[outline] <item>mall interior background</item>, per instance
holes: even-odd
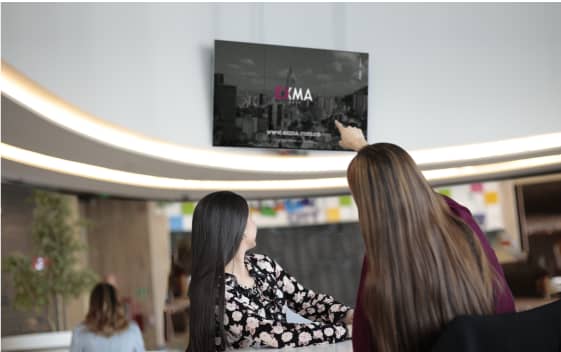
[[[548,134],[561,131],[561,6],[557,4],[106,4],[2,4],[2,140],[4,144],[59,158],[128,172],[174,178],[206,180],[265,180],[345,176],[344,170],[306,173],[266,171],[243,170],[182,163],[191,155],[153,154],[116,146],[110,135],[101,135],[89,127],[75,129],[42,115],[7,89],[4,77],[23,77],[81,111],[118,130],[171,144],[208,150],[212,148],[212,51],[214,39],[219,39],[370,52],[368,141],[390,141],[414,151]],[[33,204],[29,200],[36,188],[64,194],[75,218],[87,219],[92,225],[75,234],[88,248],[80,253],[79,266],[93,270],[100,278],[113,276],[133,318],[140,324],[148,348],[186,346],[187,306],[183,300],[187,290],[181,278],[188,274],[190,223],[196,200],[209,191],[150,187],[100,181],[19,163],[2,155],[2,258],[16,252],[34,256],[31,234]],[[559,165],[510,173],[479,175],[433,182],[435,189],[467,206],[487,234],[500,259],[521,310],[548,302],[561,290],[561,169]],[[350,304],[354,302],[363,252],[355,206],[346,187],[337,189],[240,191],[250,200],[251,211],[259,227],[257,251],[271,255],[304,284],[316,290],[327,292]],[[13,279],[2,273],[2,337],[49,331],[43,313],[22,312],[14,308]],[[64,330],[70,330],[85,317],[88,294],[66,302]],[[214,147],[226,159],[235,156],[284,158],[278,152]],[[440,167],[469,166],[504,159],[496,158],[435,165]],[[311,152],[300,157],[341,157],[345,152]],[[560,148],[527,154],[516,157],[559,155]]]

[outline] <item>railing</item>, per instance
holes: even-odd
[[[17,351],[49,352],[68,352],[71,340],[71,331],[63,331],[59,332],[41,333],[19,335],[4,337],[1,340],[1,350],[6,352]]]
[[[69,352],[69,349],[71,341],[71,331],[60,331],[62,332],[39,333],[9,336],[1,338],[1,352],[7,352]],[[169,352],[174,351],[170,349]]]

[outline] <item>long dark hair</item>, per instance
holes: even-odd
[[[206,352],[226,349],[227,345],[223,322],[224,316],[225,295],[224,271],[225,265],[234,257],[241,243],[249,214],[249,210],[246,200],[239,195],[228,191],[210,193],[200,200],[194,211],[192,226],[192,275],[189,293],[191,302],[190,315],[190,339],[187,352]],[[221,346],[216,346],[215,337],[221,337]]]
[[[350,187],[358,208],[361,233],[365,244],[368,266],[363,294],[365,307],[375,345],[374,351],[383,352],[393,351],[410,352],[428,349],[447,323],[458,315],[475,314],[479,315],[492,314],[494,309],[494,286],[496,275],[472,229],[460,218],[454,215],[443,198],[432,189],[408,153],[398,146],[387,143],[377,143],[361,149],[350,164],[347,174]]]
[[[85,319],[84,324],[88,330],[96,334],[108,337],[120,332],[128,328],[129,323],[125,316],[123,307],[118,301],[116,289],[111,284],[105,283],[98,283],[91,292],[89,310]]]

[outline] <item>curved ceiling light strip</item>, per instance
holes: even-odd
[[[160,189],[177,190],[207,191],[222,190],[226,189],[235,191],[292,190],[343,189],[347,187],[347,182],[345,177],[283,180],[250,180],[236,181],[197,180],[163,177],[130,172],[107,168],[89,164],[53,157],[6,144],[0,143],[0,154],[2,158],[30,166],[54,172],[101,181],[131,186]]]
[[[354,154],[349,154],[338,156],[292,156],[246,155],[239,153],[178,145],[147,137],[108,123],[69,104],[36,84],[6,63],[2,61],[1,88],[3,93],[49,121],[88,138],[113,147],[158,159],[202,167],[247,172],[261,172],[291,174],[313,174],[329,172],[344,172]],[[428,165],[448,164],[498,158],[520,159],[523,154],[546,152],[551,153],[551,150],[561,149],[561,132],[492,142],[419,150],[410,153],[421,168]]]
[[[515,173],[523,173],[527,171],[534,170],[541,168],[553,168],[557,171],[561,170],[561,154],[552,155],[528,158],[508,161],[484,164],[472,166],[465,166],[422,171],[425,177],[430,182],[444,182],[448,180],[453,181],[499,175],[503,176]]]
[[[342,156],[321,157],[254,155],[245,155],[241,153],[178,145],[147,137],[114,125],[85,112],[70,104],[41,87],[20,73],[8,64],[2,61],[1,85],[2,93],[49,121],[75,133],[107,145],[138,154],[142,154],[153,158],[202,167],[247,172],[272,172],[288,174],[292,173],[297,174],[333,172],[344,171],[349,163],[353,155],[349,154]]]
[[[8,160],[34,167],[59,173],[107,182],[132,186],[161,189],[204,191],[213,191],[226,189],[236,191],[298,190],[307,191],[331,189],[335,191],[348,190],[346,177],[282,180],[253,180],[235,181],[193,180],[154,176],[112,169],[58,158],[0,143],[0,156]],[[542,167],[555,166],[561,168],[561,155],[551,155],[497,163],[424,171],[425,176],[429,182],[452,180],[469,177],[491,175],[516,171],[524,171]]]

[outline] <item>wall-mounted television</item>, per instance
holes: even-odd
[[[368,100],[368,53],[272,45],[216,40],[215,45],[213,146],[247,147],[314,150],[342,150],[338,144],[339,137],[334,123],[336,119],[345,124],[361,128],[366,136],[367,132]]]

